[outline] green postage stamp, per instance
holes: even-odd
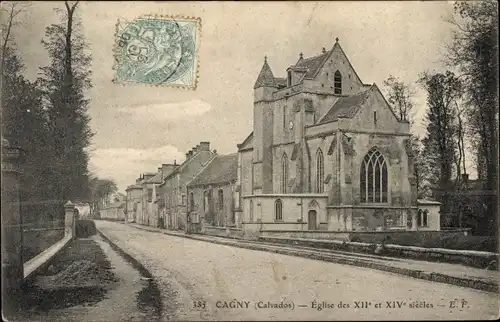
[[[190,88],[195,89],[197,84],[198,62],[198,46],[200,34],[201,22],[200,18],[153,16],[143,16],[130,21],[118,21],[116,31],[114,53],[115,62],[114,67],[115,73],[114,82],[119,84],[136,83],[158,86],[164,85]]]

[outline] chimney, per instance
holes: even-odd
[[[200,151],[210,151],[210,142],[204,141],[202,142],[200,142],[199,146]]]
[[[326,53],[326,50],[324,46],[322,49],[322,52],[323,54]]]

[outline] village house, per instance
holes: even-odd
[[[186,185],[214,156],[215,152],[210,151],[210,142],[199,142],[201,143],[189,151],[186,155],[185,161],[181,164],[175,167],[172,172],[165,176],[162,182],[158,187],[158,202],[161,216],[164,227],[168,229],[178,230],[179,229],[183,230],[186,226],[187,204]]]
[[[125,220],[125,201],[123,200],[119,200],[114,202],[107,205],[99,211],[100,217],[102,219],[117,221],[121,221]]]
[[[159,185],[163,183],[164,178],[170,174],[178,165],[174,163],[175,164],[162,164],[162,166],[158,168],[156,173],[146,173],[142,175],[136,180],[136,184],[127,187],[127,200],[126,207],[127,221],[134,222],[154,227],[159,227],[161,219],[160,212],[161,203],[159,203],[159,196],[160,194]]]
[[[237,206],[234,199],[237,177],[238,155],[236,153],[228,155],[215,155],[208,163],[187,185],[188,207],[188,211],[192,225],[192,232],[200,232],[202,229],[202,223],[207,226],[216,227],[235,227],[237,222],[235,210]]]
[[[408,122],[399,120],[376,84],[363,84],[337,40],[330,50],[325,49],[317,56],[305,58],[301,53],[297,62],[286,70],[287,78],[275,78],[266,58],[254,86],[253,131],[238,147],[238,175],[236,194],[240,207],[236,207],[241,221],[237,223],[248,235],[271,231],[299,230],[360,231],[419,230],[418,223],[417,198]],[[439,230],[439,205],[425,204],[427,230]]]
[[[137,222],[137,216],[138,208],[141,207],[142,191],[142,182],[143,180],[141,175],[133,185],[129,185],[126,189],[126,195],[125,218],[125,222]]]

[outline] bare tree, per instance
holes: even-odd
[[[391,105],[396,111],[400,120],[401,121],[405,121],[412,122],[410,113],[413,107],[413,98],[416,92],[410,88],[410,85],[406,84],[397,78],[391,75],[383,83],[386,88],[388,92],[388,101]]]

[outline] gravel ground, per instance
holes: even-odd
[[[230,247],[140,230],[118,223],[96,221],[97,228],[118,246],[145,266],[157,281],[163,300],[162,318],[180,320],[378,320],[492,319],[498,317],[498,294],[484,292],[456,286],[430,282],[374,270],[270,253]],[[255,307],[269,302],[293,305],[293,309]],[[244,300],[248,302],[250,308],[224,308],[224,303],[230,304],[234,299],[245,306]],[[356,308],[354,301],[368,301],[367,308]],[[335,308],[318,309],[318,304],[328,305],[333,304]],[[195,308],[197,301],[205,302],[205,308]],[[450,309],[450,301],[455,301],[456,307]],[[397,307],[387,308],[389,301]],[[461,308],[462,299],[468,302]],[[376,308],[376,303],[380,303],[381,308]]]
[[[99,236],[95,235],[90,238],[76,240],[62,252],[58,254],[45,274],[37,276],[32,288],[26,295],[21,320],[64,321],[150,321],[159,319],[159,311],[151,297],[152,289],[150,280],[146,278]]]

